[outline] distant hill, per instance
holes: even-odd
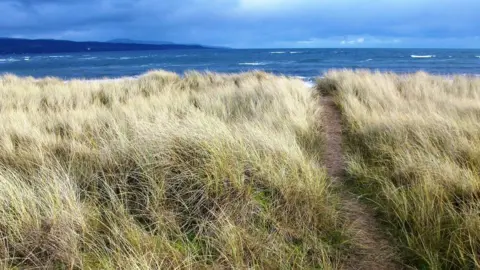
[[[146,41],[127,39],[114,39],[106,41],[109,43],[113,43],[130,44],[144,44],[161,45],[169,45],[174,44],[173,42],[163,41]]]
[[[30,39],[0,38],[0,54],[15,54],[38,53],[58,53],[81,52],[117,51],[133,51],[156,50],[170,50],[193,49],[211,49],[209,47],[198,45],[166,44],[147,44],[125,43],[99,42],[79,42],[64,40],[38,39],[34,40]]]

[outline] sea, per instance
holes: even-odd
[[[310,82],[332,69],[364,69],[402,73],[410,73],[420,71],[443,75],[465,75],[480,76],[480,49],[350,49],[228,49],[182,50],[111,52],[44,54],[18,55],[0,55],[0,74],[10,73],[20,76],[32,76],[36,78],[52,76],[67,80],[75,78],[86,79],[97,79],[127,77],[134,77],[151,70],[162,69],[182,74],[187,71],[192,70],[228,73],[233,73],[257,70],[297,77]]]

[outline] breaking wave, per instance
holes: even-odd
[[[267,65],[267,63],[263,62],[247,62],[243,63],[239,63],[239,65],[252,66],[260,66]]]
[[[13,62],[15,62],[20,61],[20,60],[12,58],[8,58],[4,59],[0,58],[0,63]]]
[[[60,55],[56,56],[48,56],[48,58],[68,58],[73,56],[70,55]]]
[[[434,58],[437,56],[433,55],[411,55],[411,58]]]

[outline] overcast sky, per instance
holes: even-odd
[[[93,40],[103,41],[115,38],[127,38],[144,40],[173,41],[179,43],[194,43],[244,48],[317,47],[431,47],[480,48],[480,0],[77,0],[0,0],[0,36],[7,37],[67,39],[80,41]]]

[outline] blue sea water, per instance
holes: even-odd
[[[465,74],[476,75],[480,74],[480,50],[432,49],[256,49],[242,50],[213,49],[209,50],[194,50],[182,51],[178,50],[160,51],[114,52],[80,53],[68,53],[49,55],[42,54],[34,55],[0,55],[0,73],[10,73],[22,76],[31,76],[36,77],[55,76],[63,79],[80,78],[92,79],[105,78],[114,78],[126,76],[136,76],[154,69],[162,69],[180,73],[190,70],[196,70],[232,73],[253,70],[262,70],[273,73],[300,77],[306,80],[311,80],[331,69],[345,68],[354,69],[366,69],[404,73],[415,72],[421,70],[432,73],[445,75],[458,74]]]

